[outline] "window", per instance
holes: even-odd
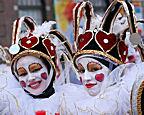
[[[29,16],[33,17],[35,21],[39,24],[41,24],[43,20],[42,7],[42,2],[41,1],[43,0],[18,0],[18,6],[19,10],[18,13],[19,17],[25,16]]]

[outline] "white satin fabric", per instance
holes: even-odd
[[[103,85],[100,93],[96,96],[90,96],[86,91],[82,85],[71,84],[69,83],[64,85],[58,86],[55,87],[56,91],[56,93],[49,98],[41,99],[34,99],[23,91],[23,90],[12,77],[10,73],[9,69],[5,69],[8,71],[3,73],[0,77],[4,76],[8,78],[6,84],[6,88],[4,84],[0,84],[0,114],[4,114],[9,115],[13,114],[16,115],[35,115],[35,112],[40,110],[44,110],[48,113],[46,114],[50,114],[54,115],[57,111],[58,112],[62,115],[98,115],[102,114],[111,115],[121,115],[130,114],[131,109],[130,104],[130,96],[133,84],[136,78],[143,74],[144,73],[142,69],[144,65],[143,63],[138,63],[140,64],[126,64],[122,65],[117,68],[108,76]],[[4,79],[0,79],[0,83],[4,83]]]
[[[64,115],[98,115],[102,114],[107,115],[127,115],[131,113],[131,109],[130,100],[132,87],[135,80],[139,75],[143,73],[143,71],[139,69],[144,65],[143,63],[140,64],[125,64],[120,66],[113,71],[107,78],[107,79],[103,85],[100,93],[96,96],[91,96],[86,92],[82,86],[75,85],[71,84],[69,84],[69,89],[68,91],[64,90],[62,90],[66,92],[63,92],[63,100],[61,106],[61,114]]]

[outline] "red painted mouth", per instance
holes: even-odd
[[[91,88],[96,85],[98,84],[96,83],[94,84],[90,83],[85,85],[87,88]]]
[[[40,85],[42,80],[38,81],[36,81],[30,82],[30,84],[28,86],[33,89],[37,89]]]

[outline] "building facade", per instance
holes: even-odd
[[[13,21],[19,17],[24,16],[31,16],[35,19],[38,24],[40,24],[45,20],[50,20],[54,19],[53,0],[10,0],[8,1],[4,0],[0,0],[0,45],[9,47],[11,45],[12,33],[12,29]]]
[[[54,7],[55,1],[61,1],[59,0],[7,0],[0,0],[0,45],[9,47],[11,44],[12,29],[13,21],[19,17],[24,16],[31,16],[35,19],[38,24],[40,24],[45,20],[56,20],[55,8]],[[91,1],[93,4],[95,13],[96,13],[102,16],[105,11],[109,5],[113,0],[88,0]],[[130,1],[134,2],[133,3],[136,7],[136,13],[141,16],[142,19],[144,17],[142,13],[143,12],[144,4],[143,0],[128,0]],[[76,2],[83,0],[72,0]]]

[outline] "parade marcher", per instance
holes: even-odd
[[[131,113],[130,98],[131,93],[133,84],[137,76],[134,70],[138,70],[134,63],[129,63],[125,64],[128,54],[128,47],[125,43],[125,37],[118,36],[118,35],[112,32],[113,25],[116,17],[121,8],[124,8],[125,13],[128,17],[127,19],[129,23],[130,32],[132,33],[137,30],[135,30],[135,19],[133,15],[128,15],[129,12],[133,13],[133,9],[131,4],[129,2],[119,1],[115,0],[110,6],[103,17],[101,22],[100,27],[93,30],[90,29],[91,18],[93,14],[92,9],[90,2],[82,2],[77,4],[75,10],[74,27],[75,43],[75,47],[76,51],[73,57],[73,63],[75,68],[78,73],[78,76],[84,87],[85,88],[77,87],[78,95],[75,91],[75,96],[73,96],[73,107],[71,100],[72,96],[69,96],[65,91],[62,97],[65,97],[61,106],[62,109],[65,108],[65,110],[62,114],[66,115],[68,114],[87,115],[112,114],[116,115],[129,114]],[[81,10],[85,10],[86,21],[86,25],[84,33],[80,34],[78,30],[79,26],[79,15]],[[84,93],[80,96],[79,92]],[[78,96],[82,97],[78,99]],[[125,28],[122,29],[125,30]],[[74,100],[75,97],[75,102]]]
[[[55,79],[58,79],[59,76],[61,71],[58,64],[58,57],[56,51],[56,46],[52,41],[51,39],[57,38],[59,41],[63,43],[68,47],[68,45],[66,45],[66,40],[62,34],[55,30],[52,30],[52,25],[56,23],[53,21],[46,22],[44,23],[40,26],[36,25],[34,21],[31,17],[22,17],[16,20],[15,21],[13,27],[13,32],[12,45],[9,50],[12,56],[11,67],[11,69],[12,73],[14,78],[16,79],[11,81],[11,84],[17,82],[19,83],[17,87],[13,87],[9,84],[6,84],[11,87],[3,87],[0,91],[1,91],[0,100],[0,106],[1,110],[0,113],[8,115],[12,114],[19,115],[34,115],[38,112],[42,110],[47,114],[55,114],[58,110],[59,97],[60,97],[55,91],[53,84]],[[26,25],[27,31],[23,33],[19,33],[21,32],[23,23]]]
[[[136,78],[138,72],[136,67],[134,63],[125,64],[128,53],[128,48],[125,42],[125,37],[121,37],[116,35],[112,31],[113,24],[117,14],[122,7],[127,12],[133,13],[132,6],[127,2],[119,1],[115,0],[110,6],[103,17],[100,25],[95,29],[90,29],[91,24],[91,18],[94,14],[93,13],[92,6],[90,2],[82,2],[77,4],[75,10],[77,11],[75,15],[74,25],[75,29],[74,33],[75,37],[75,51],[72,55],[72,51],[63,36],[59,32],[50,30],[51,26],[54,23],[52,22],[45,23],[42,27],[37,27],[32,19],[28,17],[23,17],[15,21],[15,28],[13,32],[13,44],[9,51],[13,55],[11,69],[13,74],[19,83],[23,87],[11,88],[7,88],[3,87],[0,89],[1,93],[0,98],[0,114],[4,114],[27,115],[34,115],[35,113],[42,112],[41,110],[48,114],[53,114],[57,113],[61,115],[97,115],[102,114],[117,115],[130,114],[131,111],[130,106],[130,97],[132,86]],[[53,83],[55,78],[60,74],[60,70],[57,64],[56,46],[53,44],[51,39],[53,35],[59,39],[60,39],[62,45],[65,46],[62,52],[72,63],[74,67],[77,72],[78,77],[83,85],[78,85],[69,83],[61,86],[57,86],[54,89]],[[86,27],[84,33],[79,34],[79,17],[81,10],[85,10],[86,18]],[[19,37],[20,28],[22,22],[25,22],[28,28],[28,32]],[[134,24],[134,19],[133,15],[130,15],[130,18],[128,18],[131,33],[135,31]]]

